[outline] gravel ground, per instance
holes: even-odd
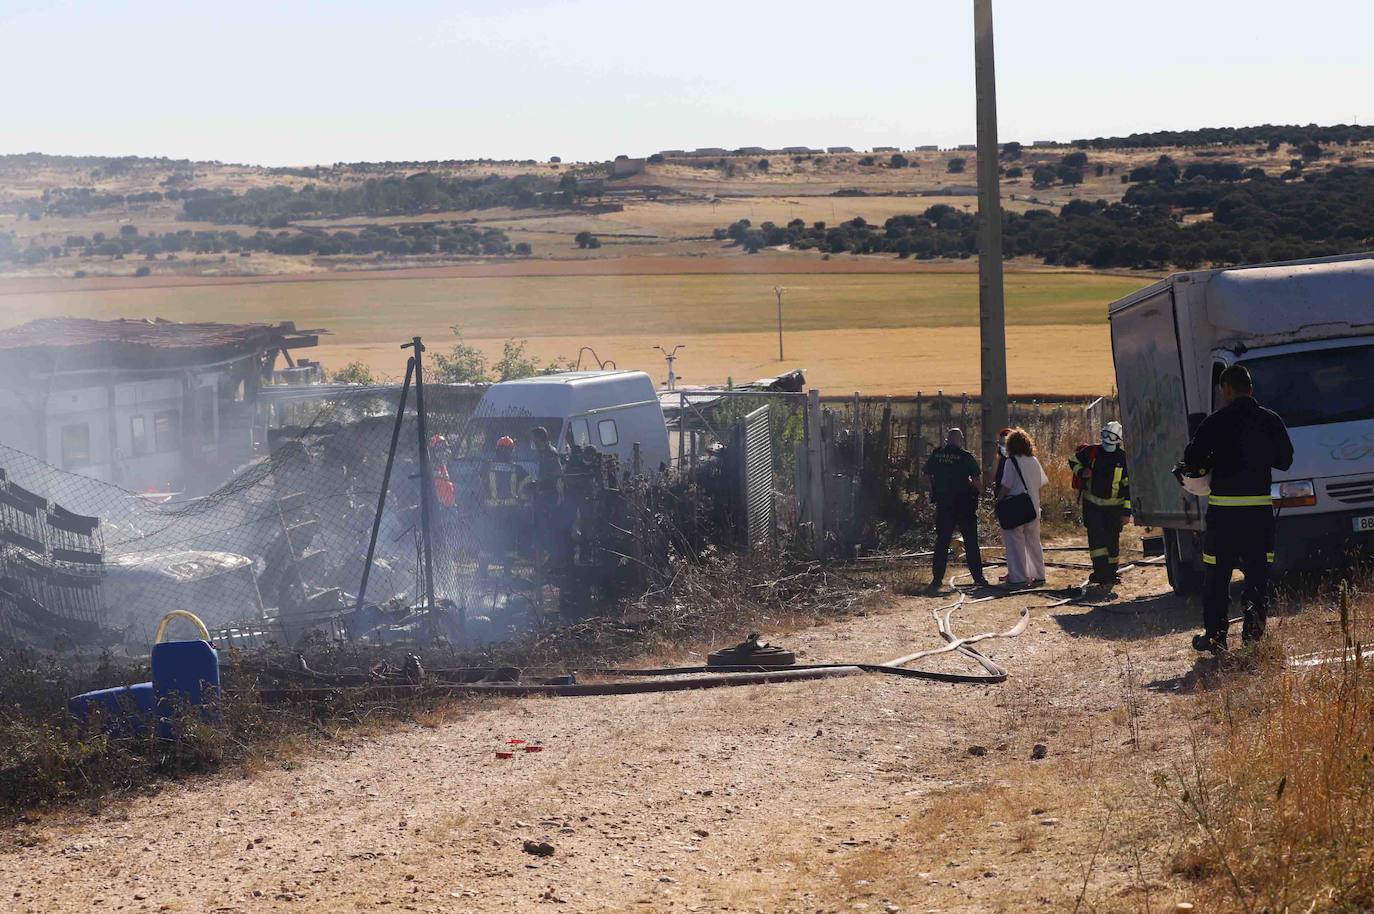
[[[958,634],[1007,629],[1023,606],[1036,607],[1021,638],[986,643],[984,651],[1013,671],[1002,686],[952,685],[875,675],[801,683],[621,697],[506,700],[457,704],[429,721],[357,736],[258,771],[189,780],[91,816],[70,811],[18,828],[0,854],[0,910],[36,914],[60,912],[477,911],[1009,911],[1074,909],[1081,895],[1101,909],[1137,909],[1132,892],[1153,891],[1156,911],[1185,898],[1157,853],[1133,869],[1121,863],[1121,835],[1102,796],[1149,758],[1178,750],[1190,714],[1196,659],[1188,644],[1193,612],[1167,595],[1162,568],[1133,569],[1114,603],[1047,608],[1044,595],[1021,595],[966,606],[953,620]],[[939,644],[929,610],[951,598],[896,598],[878,611],[780,637],[804,661],[880,661]],[[496,759],[511,738],[538,742],[544,751]],[[1058,571],[1050,584],[1068,584],[1080,571]],[[937,668],[967,668],[956,658],[936,658]]]

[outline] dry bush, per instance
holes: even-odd
[[[1294,670],[1270,658],[1249,671],[1239,671],[1214,695],[1214,736],[1197,735],[1189,767],[1157,780],[1188,831],[1189,846],[1173,863],[1174,872],[1197,882],[1216,908],[1255,911],[1367,911],[1374,907],[1374,673],[1369,658]],[[1362,644],[1371,644],[1370,626],[1361,623],[1347,601],[1335,653],[1351,649],[1357,658]],[[1363,604],[1366,620],[1374,610],[1373,601]]]

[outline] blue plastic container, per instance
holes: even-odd
[[[83,724],[88,723],[94,714],[98,714],[104,730],[120,735],[137,735],[143,733],[156,708],[156,699],[152,681],[128,686],[123,686],[93,691],[76,696],[69,701],[69,711]]]
[[[100,690],[76,696],[68,702],[70,710],[81,722],[89,721],[93,709],[99,708],[106,731],[120,733],[141,733],[152,716],[157,716],[157,736],[168,740],[174,737],[174,723],[184,706],[202,706],[220,695],[220,672],[217,652],[209,642],[209,632],[199,618],[189,612],[178,610],[165,616],[158,628],[151,654],[152,682]],[[166,642],[162,640],[170,621],[178,617],[186,618],[195,624],[204,637],[200,640]]]
[[[217,652],[206,640],[157,643],[153,648],[151,656],[152,682],[159,717],[158,736],[165,739],[172,737],[172,725],[182,707],[203,705],[207,698],[212,700],[220,695],[220,672]]]

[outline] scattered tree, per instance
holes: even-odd
[[[948,173],[955,174],[959,174],[964,173],[966,165],[966,159],[963,157],[954,157],[949,160],[947,167]]]
[[[366,385],[374,385],[376,381],[371,369],[361,361],[352,361],[342,368],[337,370],[330,375],[330,380],[337,383],[344,383]]]

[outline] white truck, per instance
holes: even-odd
[[[1251,369],[1258,401],[1283,416],[1296,451],[1291,469],[1275,473],[1273,492],[1277,521],[1277,564],[1280,571],[1331,567],[1353,548],[1374,544],[1374,254],[1178,273],[1109,305],[1109,319],[1122,422],[1125,429],[1135,523],[1163,528],[1170,584],[1178,594],[1194,591],[1201,585],[1201,539],[1206,501],[1185,493],[1171,473],[1194,429],[1219,404],[1218,377],[1225,367],[1238,362]]]
[[[517,443],[517,459],[533,465],[533,454],[529,447],[529,431],[537,425],[546,428],[555,447],[567,454],[569,439],[580,447],[590,446],[599,452],[615,454],[626,471],[632,468],[637,447],[642,472],[653,476],[670,463],[667,428],[654,383],[646,373],[633,371],[585,371],[556,373],[494,384],[486,391],[473,414],[457,453],[460,458],[477,459],[493,457],[497,440],[506,435]]]

